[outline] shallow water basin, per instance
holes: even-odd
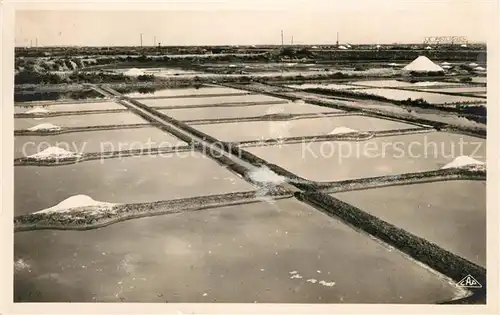
[[[101,102],[97,103],[71,103],[59,104],[53,103],[53,105],[29,106],[14,106],[14,113],[26,113],[36,108],[41,108],[46,110],[50,112],[69,112],[80,111],[101,110],[120,109],[125,110],[126,108],[118,103],[112,102]]]
[[[481,102],[485,99],[470,97],[461,96],[445,95],[447,94],[430,93],[414,91],[391,89],[363,89],[358,93],[380,96],[393,100],[400,101],[410,99],[414,100],[419,99],[423,99],[427,102],[431,104],[443,104],[447,103],[470,102]]]
[[[208,105],[226,103],[242,103],[240,102],[249,103],[262,102],[277,101],[281,100],[278,98],[257,94],[250,94],[252,95],[230,96],[204,97],[180,98],[156,99],[144,99],[139,101],[147,106],[156,107],[186,106],[193,105]]]
[[[224,123],[205,125],[196,125],[197,129],[223,141],[242,141],[277,138],[325,135],[331,133],[336,127],[346,127],[360,131],[374,131],[415,128],[416,126],[400,122],[371,117],[353,116],[342,116],[340,117],[324,117],[318,118],[296,119],[281,121],[261,121],[230,123]]]
[[[58,116],[52,117],[42,116],[35,118],[14,118],[14,126],[15,130],[25,130],[36,126],[40,124],[45,124],[49,123],[61,127],[75,127],[98,126],[114,125],[135,124],[144,124],[149,122],[130,112],[121,112],[117,113],[104,113],[94,114],[76,115]]]
[[[406,173],[438,170],[458,157],[465,155],[482,162],[486,162],[486,140],[468,136],[442,132],[432,132],[419,134],[384,137],[377,137],[369,140],[356,142],[342,141],[308,142],[293,144],[245,148],[245,149],[272,164],[276,164],[301,177],[315,181],[336,181],[401,174]]]
[[[463,294],[458,288],[430,271],[368,237],[306,205],[288,198],[271,204],[265,202],[132,220],[89,231],[36,231],[15,234],[15,258],[17,269],[15,274],[14,297],[16,301],[77,302],[127,302],[192,303],[196,302],[269,303],[432,303],[450,300]]]
[[[140,150],[143,152],[150,152],[150,150],[155,148],[178,147],[188,145],[185,142],[157,128],[151,127],[138,128],[98,131],[72,132],[57,135],[43,136],[14,136],[14,150],[15,158],[32,155],[54,146],[62,148],[68,151],[80,153],[107,152],[129,150]]]
[[[14,211],[16,215],[30,213],[51,207],[72,196],[84,194],[98,201],[121,203],[137,203],[226,193],[253,190],[254,187],[221,166],[214,161],[197,152],[190,151],[169,154],[138,156],[86,161],[70,165],[52,166],[45,167],[39,166],[15,166],[14,171]]]
[[[430,183],[388,187],[331,194],[336,198],[349,203],[383,220],[431,242],[480,266],[486,267],[486,181],[447,181]]]
[[[279,114],[312,114],[325,113],[342,112],[341,110],[309,104],[283,103],[284,104],[264,105],[241,106],[221,107],[209,107],[186,109],[179,109],[159,110],[169,116],[179,120],[215,119],[219,119],[245,117],[252,117]]]

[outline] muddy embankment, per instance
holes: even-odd
[[[440,105],[431,104],[422,99],[411,99],[400,101],[391,99],[381,96],[364,93],[361,91],[354,91],[340,90],[336,91],[319,88],[315,88],[313,89],[304,89],[303,91],[305,92],[329,96],[337,96],[358,99],[379,101],[399,105],[408,106],[426,109],[436,109],[447,112],[455,113],[459,116],[462,116],[474,121],[481,123],[486,123],[487,110],[485,106],[480,104],[485,102],[487,98],[483,97],[485,101],[468,102],[452,103]],[[440,94],[457,95],[452,93],[442,93]],[[471,97],[467,93],[462,96]]]
[[[119,222],[137,218],[176,213],[187,211],[193,211],[226,206],[233,205],[238,205],[250,203],[261,202],[261,196],[254,191],[243,192],[196,197],[154,202],[133,204],[120,204],[116,205],[111,208],[103,210],[93,207],[85,207],[73,209],[67,212],[37,213],[31,213],[14,217],[14,232],[49,229],[56,230],[88,230],[102,227]],[[277,199],[284,198],[289,198],[293,195],[289,193],[281,193],[269,192],[268,197]]]
[[[99,152],[83,153],[77,156],[67,157],[58,157],[42,159],[39,159],[27,157],[23,157],[14,159],[14,166],[53,166],[68,165],[93,160],[103,160],[107,159],[140,156],[145,156],[166,155],[170,154],[190,151],[193,148],[187,145],[182,146],[155,148],[149,148],[146,150],[139,149],[135,150],[125,150],[117,151]]]
[[[70,133],[82,132],[93,131],[99,131],[123,129],[147,128],[153,126],[149,123],[142,123],[140,124],[132,124],[116,125],[112,125],[77,127],[60,127],[59,129],[45,130],[41,130],[33,131],[25,129],[18,130],[14,130],[14,136],[49,136]]]

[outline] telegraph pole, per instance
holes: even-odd
[[[283,30],[281,30],[281,45],[284,46],[284,43]]]
[[[143,35],[144,34],[140,33],[140,46],[142,49],[143,45]]]

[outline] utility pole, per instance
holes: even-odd
[[[337,32],[336,46],[338,47],[339,45],[339,32]]]
[[[32,48],[32,40],[30,40],[30,48]]]
[[[281,29],[281,45],[284,46],[283,29],[282,31]]]
[[[143,45],[143,35],[144,34],[140,33],[140,46],[142,49]]]
[[[292,35],[291,40],[291,45],[295,44],[294,43],[294,38]]]
[[[36,38],[36,42],[35,46],[37,49],[38,45],[38,38]]]
[[[154,36],[154,45],[152,46],[156,46],[156,36]]]

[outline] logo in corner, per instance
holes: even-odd
[[[473,276],[469,275],[467,275],[467,276],[457,283],[457,286],[465,288],[482,288],[482,286]]]

